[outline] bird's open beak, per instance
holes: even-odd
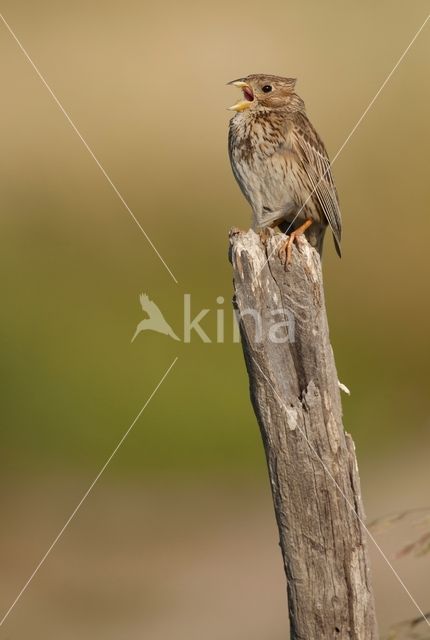
[[[243,90],[243,94],[244,100],[240,101],[228,109],[238,112],[244,111],[250,107],[254,99],[253,91],[249,84],[241,80],[236,80],[228,83],[230,85],[235,86]]]

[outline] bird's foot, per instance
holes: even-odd
[[[294,241],[301,235],[310,227],[313,222],[312,220],[306,220],[303,224],[291,233],[281,245],[280,249],[278,251],[278,255],[280,259],[286,270],[292,262],[292,249]]]
[[[265,227],[258,232],[258,233],[260,240],[264,246],[265,245],[266,245],[272,233],[271,229],[269,227]]]
[[[291,262],[292,256],[292,247],[294,240],[295,236],[293,235],[294,231],[285,241],[283,241],[278,251],[278,255],[281,262],[286,271]]]

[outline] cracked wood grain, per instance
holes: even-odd
[[[293,249],[293,262],[286,272],[276,253],[283,236],[270,231],[263,236],[233,230],[230,234],[230,254],[234,277],[234,304],[238,317],[253,406],[259,425],[266,456],[286,576],[291,640],[374,640],[378,637],[366,544],[358,469],[353,441],[343,428],[339,385],[329,334],[325,305],[320,258],[303,237]],[[255,311],[262,320],[258,332]]]

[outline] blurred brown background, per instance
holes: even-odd
[[[178,279],[175,284],[4,26],[0,23],[0,54],[2,73],[1,233],[2,303],[2,498],[0,613],[6,611],[97,473],[176,355],[178,362],[25,594],[0,630],[1,638],[116,638],[246,640],[286,638],[287,624],[284,581],[258,429],[248,401],[247,381],[239,344],[233,344],[229,327],[225,344],[203,344],[196,335],[188,345],[148,331],[129,343],[142,314],[137,295],[143,291],[156,301],[177,333],[181,333],[184,293],[191,293],[193,310],[212,309],[202,326],[214,337],[216,298],[223,295],[225,314],[230,315],[231,275],[227,257],[227,233],[230,226],[249,227],[251,214],[231,175],[226,148],[228,107],[237,95],[225,82],[256,71],[299,77],[298,90],[333,157],[426,17],[428,3],[318,1],[193,3],[31,2],[4,0],[1,11]],[[344,220],[343,258],[340,262],[327,238],[324,269],[329,319],[340,379],[352,390],[344,399],[345,424],[357,444],[366,512],[371,519],[396,510],[428,506],[429,389],[428,198],[429,28],[428,24],[334,165]],[[396,551],[418,532],[411,526],[377,538],[423,609],[430,609],[429,558],[396,559]],[[409,599],[372,546],[374,578],[381,627],[418,614]]]

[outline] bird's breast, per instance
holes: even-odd
[[[253,209],[255,226],[262,227],[266,226],[278,218],[288,214],[296,207],[290,182],[288,143],[287,137],[274,129],[264,120],[249,122],[244,118],[234,117],[230,132],[230,155],[233,172],[243,192]]]

